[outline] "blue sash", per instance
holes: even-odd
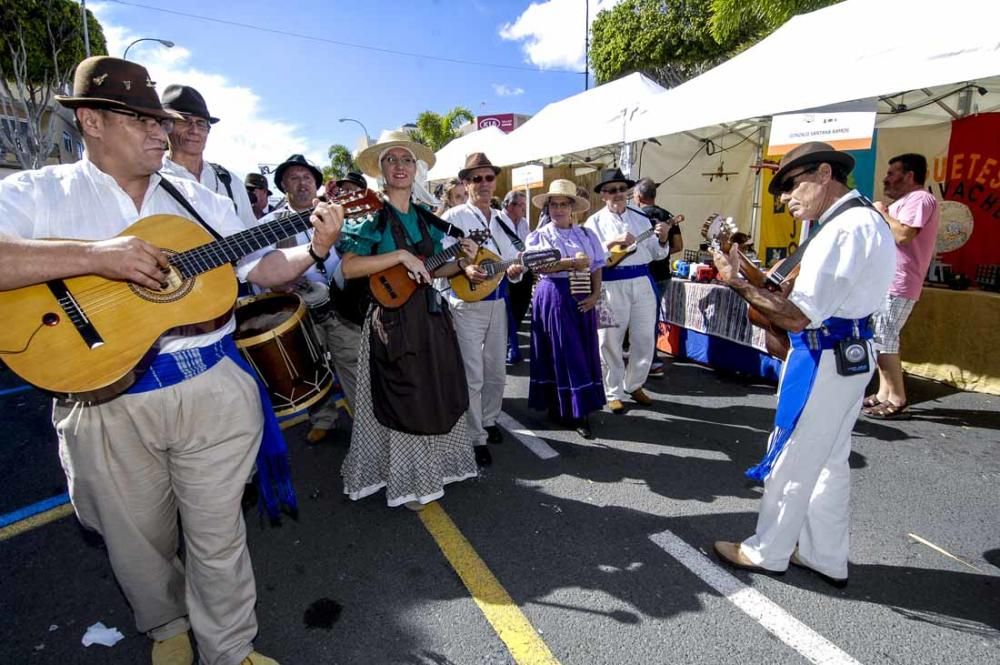
[[[505,276],[501,281],[497,289],[496,289],[489,295],[481,299],[480,302],[498,300],[505,298],[507,296],[508,288],[507,284],[508,280]]]
[[[773,430],[769,438],[767,453],[759,464],[747,470],[745,475],[749,478],[761,482],[765,481],[775,463],[783,451],[807,403],[818,371],[822,351],[834,348],[839,341],[856,335],[865,340],[871,339],[873,334],[870,324],[870,318],[860,319],[828,318],[819,329],[809,329],[789,334],[793,351],[789,354],[779,388],[778,403]]]
[[[261,501],[260,510],[266,509],[273,524],[279,520],[281,505],[285,507],[293,518],[297,517],[297,499],[292,485],[288,450],[264,384],[238,351],[231,334],[209,346],[158,354],[150,366],[129,390],[127,394],[142,393],[178,384],[208,370],[224,358],[228,357],[242,370],[253,377],[258,388],[264,419],[263,435],[256,462]]]
[[[614,281],[630,279],[643,276],[650,276],[648,265],[644,264],[639,265],[619,266],[611,268],[604,268],[602,272],[602,281]]]

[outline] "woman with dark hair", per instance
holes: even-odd
[[[573,214],[585,212],[589,207],[589,201],[577,195],[576,187],[570,180],[552,181],[548,192],[534,197],[531,202],[539,208],[547,206],[552,222],[529,234],[525,243],[527,249],[559,248],[563,258],[559,263],[543,270],[532,300],[532,327],[529,406],[538,410],[548,409],[551,418],[559,423],[573,427],[584,438],[593,438],[587,414],[602,408],[605,400],[598,344],[596,305],[601,293],[601,269],[605,262],[603,249],[593,232],[573,222]]]
[[[447,224],[410,200],[418,159],[431,166],[435,155],[401,131],[388,131],[381,136],[378,143],[360,153],[356,162],[366,174],[384,181],[384,206],[374,218],[345,225],[338,248],[342,255],[342,268],[345,278],[367,277],[402,264],[418,285],[416,292],[403,304],[393,310],[374,303],[364,322],[358,359],[356,408],[350,448],[342,468],[346,493],[355,501],[385,488],[388,505],[420,510],[428,503],[442,497],[444,484],[477,476],[477,467],[465,423],[469,400],[464,368],[447,302],[429,285],[432,277],[422,258],[439,253]],[[434,275],[446,277],[459,271],[455,261],[444,264]],[[472,257],[477,249],[475,243],[462,239],[462,250]]]

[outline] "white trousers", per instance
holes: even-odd
[[[158,641],[194,629],[202,665],[236,665],[248,655],[258,628],[255,614],[256,592],[240,503],[246,481],[251,473],[263,430],[262,406],[254,380],[227,358],[208,370],[171,387],[123,396],[91,406],[55,401],[53,417],[72,502],[81,524],[103,535],[114,574],[133,610],[137,629]],[[178,555],[180,525],[183,529],[186,558],[183,564]]]
[[[452,314],[466,372],[470,401],[467,417],[469,435],[474,445],[485,445],[487,436],[484,427],[495,425],[501,410],[506,376],[507,317],[505,300],[501,299],[468,303],[451,297]]]
[[[649,278],[642,276],[629,279],[605,282],[603,286],[606,296],[606,302],[619,326],[599,329],[598,333],[605,391],[607,400],[623,400],[625,395],[641,388],[647,379],[653,357],[655,341],[656,305],[655,295]],[[629,362],[626,370],[622,347],[627,330],[630,342]]]
[[[790,438],[766,481],[755,534],[742,543],[741,550],[754,563],[770,570],[785,570],[797,544],[800,558],[812,568],[831,577],[844,578],[848,577],[850,470],[851,434],[861,408],[864,391],[875,369],[874,354],[870,354],[871,372],[850,377],[837,374],[834,351],[828,350],[822,352],[819,370],[808,401]]]

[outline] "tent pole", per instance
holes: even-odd
[[[750,232],[749,235],[753,240],[754,246],[760,249],[760,241],[758,233],[758,226],[760,218],[761,201],[762,197],[761,191],[763,167],[756,170],[753,188]],[[758,129],[759,139],[756,143],[756,164],[762,164],[764,153],[763,145],[764,137],[764,127],[762,126]]]

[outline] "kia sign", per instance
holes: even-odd
[[[523,116],[516,114],[508,113],[506,114],[498,114],[478,116],[476,120],[476,125],[477,129],[484,129],[490,127],[495,127],[506,133],[510,132],[517,128],[521,123]]]

